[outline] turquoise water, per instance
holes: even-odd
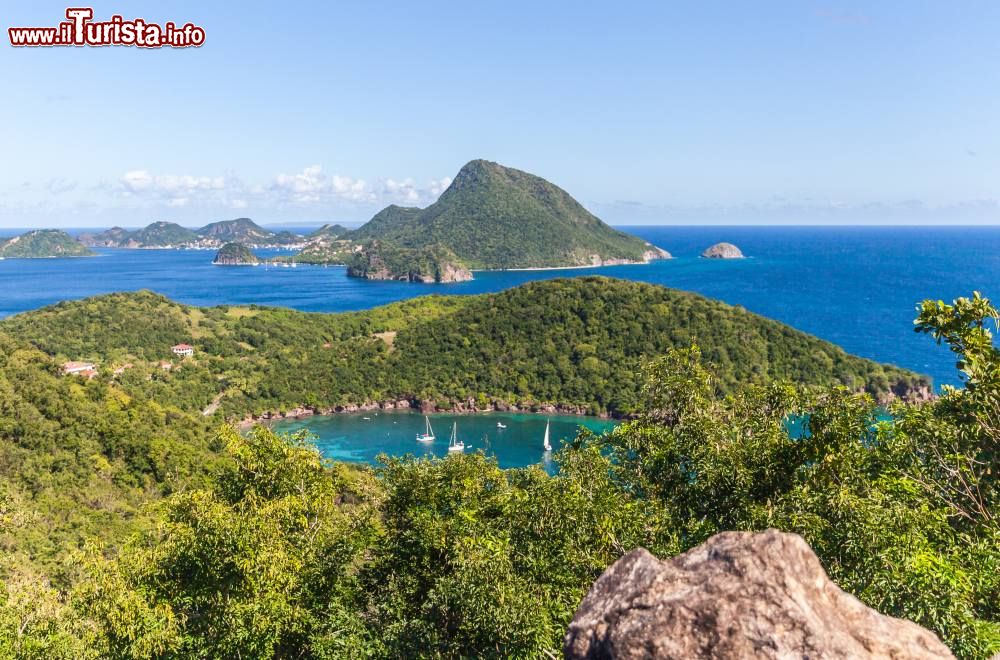
[[[363,413],[320,416],[276,422],[271,427],[280,432],[292,432],[306,429],[317,437],[316,443],[324,456],[334,460],[375,464],[378,455],[384,453],[392,456],[443,457],[447,455],[448,441],[453,422],[457,424],[457,437],[466,444],[467,452],[481,451],[496,458],[500,468],[511,468],[539,464],[550,471],[554,469],[550,454],[547,458],[542,448],[546,420],[550,421],[550,436],[553,450],[557,451],[563,442],[573,439],[581,426],[600,433],[613,428],[616,421],[587,417],[497,413],[465,414],[434,414],[429,416],[436,438],[432,443],[416,442],[416,434],[424,431],[424,415],[413,411],[372,411]],[[504,424],[506,429],[497,428],[497,422]]]
[[[444,285],[427,285],[347,279],[343,268],[300,267],[295,269],[225,268],[211,266],[211,251],[103,250],[97,259],[0,260],[0,317],[65,300],[122,290],[150,289],[183,303],[199,305],[246,304],[280,305],[307,311],[340,311],[364,309],[406,298],[432,293],[464,295],[498,291],[529,281],[594,273],[688,290],[743,307],[832,342],[857,355],[930,374],[938,384],[959,382],[952,354],[912,330],[915,305],[924,298],[950,299],[976,290],[1000,298],[1000,228],[996,227],[633,227],[628,230],[670,251],[677,259],[645,265],[588,269],[475,273],[475,281]],[[697,257],[704,248],[723,239],[737,244],[751,258],[739,261],[706,260]]]

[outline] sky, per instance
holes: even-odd
[[[113,47],[11,48],[7,27],[53,26],[65,19],[65,3],[0,1],[4,43],[0,45],[0,227],[135,227],[160,219],[192,226],[245,215],[261,223],[362,222],[388,203],[423,206],[434,201],[466,161],[481,157],[537,174],[564,188],[598,215],[613,224],[1000,224],[1000,39],[1000,2],[881,1],[877,2],[722,2],[481,1],[232,3],[117,0],[93,4],[97,21],[115,14],[157,22],[193,23],[206,29],[205,45],[188,49]]]

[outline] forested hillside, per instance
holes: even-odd
[[[308,406],[320,408],[404,399],[432,401],[444,409],[471,401],[483,408],[498,402],[528,407],[549,404],[601,414],[627,415],[637,410],[641,381],[637,375],[644,360],[697,341],[715,370],[719,393],[731,392],[737,384],[789,380],[807,385],[841,384],[882,397],[893,391],[908,394],[930,385],[925,377],[849,355],[833,345],[741,309],[694,295],[651,285],[598,277],[535,282],[500,293],[467,297],[428,296],[358,313],[312,314],[280,309],[222,307],[207,309],[185,307],[151,293],[119,294],[66,303],[4,320],[0,327],[62,360],[95,359],[106,370],[130,360],[138,364],[119,379],[127,388],[192,411],[204,408],[221,393],[221,410],[230,417]],[[172,358],[169,347],[180,342],[193,343],[197,355],[165,376],[153,361]],[[150,371],[158,375],[151,381],[141,375]]]
[[[441,245],[451,250],[471,268],[493,269],[587,265],[609,260],[643,261],[660,256],[643,240],[612,228],[588,211],[565,191],[540,177],[484,160],[475,160],[466,164],[436,202],[425,209],[389,206],[360,228],[341,237],[360,242],[375,240],[394,243],[407,249]]]

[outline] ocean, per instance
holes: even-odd
[[[301,310],[332,312],[363,309],[423,294],[473,294],[499,291],[532,280],[595,274],[653,283],[697,293],[740,306],[832,342],[857,355],[931,375],[937,385],[960,383],[953,356],[930,338],[913,332],[916,305],[925,298],[948,300],[978,290],[988,296],[1000,290],[1000,227],[687,227],[645,226],[623,228],[671,252],[677,258],[645,265],[546,271],[476,272],[474,281],[443,285],[376,282],[347,278],[342,267],[299,267],[294,269],[230,268],[211,266],[211,251],[139,250],[101,250],[98,258],[0,261],[0,317],[59,302],[114,291],[150,289],[177,301],[193,305],[252,304],[285,306]],[[698,256],[703,249],[720,240],[737,244],[749,258],[736,261],[705,260]]]

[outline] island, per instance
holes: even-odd
[[[321,225],[321,227],[310,234],[309,233],[308,239],[313,240],[323,238],[332,239],[336,239],[346,234],[351,230],[339,224],[328,224]]]
[[[195,230],[167,221],[156,221],[141,229],[130,231],[116,227],[97,234],[82,234],[79,240],[86,245],[96,247],[146,249],[219,249],[227,243],[238,242],[254,248],[303,248],[308,242],[308,238],[287,231],[275,232],[262,228],[249,218],[236,219],[214,222]]]
[[[356,242],[377,240],[411,250],[437,245],[450,249],[466,268],[490,270],[556,268],[641,263],[670,257],[669,253],[639,238],[612,228],[588,211],[564,190],[540,177],[487,160],[473,160],[464,166],[438,200],[426,208],[389,206],[360,228],[340,237]]]
[[[701,255],[703,258],[718,259],[740,259],[745,258],[741,250],[734,244],[726,242],[720,242],[706,249]]]
[[[0,241],[0,258],[47,258],[96,256],[93,252],[64,231],[48,229],[30,231],[15,237]]]
[[[245,244],[232,242],[226,244],[217,252],[213,261],[213,265],[228,266],[255,266],[259,264],[259,260]]]
[[[373,241],[351,255],[347,276],[378,280],[393,280],[426,283],[442,283],[467,281],[472,279],[472,274],[451,250],[440,245],[417,248],[402,248],[393,244]]]

